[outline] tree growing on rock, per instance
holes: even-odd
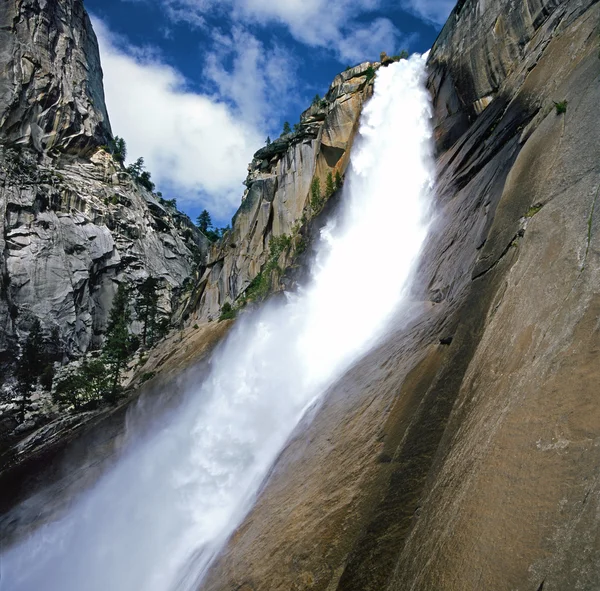
[[[142,345],[151,345],[155,342],[158,311],[158,303],[159,299],[158,290],[159,280],[149,276],[138,288],[138,297],[135,306],[138,318],[142,323]]]
[[[127,149],[125,140],[119,136],[115,136],[113,144],[113,155],[114,159],[122,165],[124,164],[127,154]]]
[[[130,292],[128,287],[124,284],[120,284],[114,299],[109,316],[104,349],[104,357],[110,370],[111,380],[110,392],[108,397],[114,401],[119,394],[121,373],[126,360],[130,354],[131,350],[131,345],[129,331],[129,327],[131,322],[130,299]]]
[[[53,398],[54,402],[62,406],[71,406],[76,410],[80,410],[84,405],[97,402],[110,395],[111,390],[110,377],[107,373],[105,363],[99,358],[84,361],[78,370],[69,372],[59,380],[55,387]]]
[[[208,239],[212,242],[216,242],[223,237],[223,236],[230,228],[229,226],[218,228],[213,226],[210,214],[207,210],[203,210],[197,219],[196,224],[197,226]]]
[[[331,171],[329,171],[326,178],[325,197],[328,199],[335,191],[334,181],[333,176]]]
[[[335,176],[335,189],[338,190],[342,187],[343,182],[342,177],[339,171],[336,171]]]
[[[31,389],[37,382],[44,368],[44,346],[42,330],[40,321],[36,318],[33,322],[28,336],[24,345],[22,354],[17,364],[16,372],[21,396],[21,400],[19,412],[20,421],[24,422],[26,406],[31,394]]]
[[[282,135],[286,135],[292,133],[292,130],[289,122],[287,120],[283,125]]]
[[[316,176],[311,183],[311,193],[310,206],[314,213],[317,213],[321,208],[323,204],[323,201],[321,193],[321,184],[319,179]]]
[[[212,226],[212,222],[210,214],[205,208],[197,218],[196,225],[202,232],[206,234],[207,230]]]
[[[151,180],[151,174],[145,168],[144,162],[144,158],[140,157],[133,163],[128,166],[126,170],[131,176],[134,180],[144,187],[150,191],[154,191],[155,185]]]

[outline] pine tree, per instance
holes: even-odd
[[[56,385],[54,390],[53,397],[54,402],[62,406],[72,406],[75,410],[79,410],[82,405],[96,402],[109,395],[111,391],[110,378],[107,374],[106,367],[102,359],[97,358],[84,361],[79,369],[75,371],[71,371],[62,377]]]
[[[137,180],[144,187],[151,192],[155,190],[155,184],[151,180],[151,173],[144,170],[140,174]]]
[[[124,139],[118,136],[115,136],[113,146],[113,156],[115,160],[121,164],[124,164],[127,154],[127,149],[126,144]]]
[[[341,175],[339,171],[336,171],[335,178],[335,186],[336,190],[338,190],[342,187],[343,181]]]
[[[266,140],[266,144],[267,146],[271,144],[271,140],[270,136],[267,136]]]
[[[316,176],[311,183],[311,196],[310,205],[312,209],[316,214],[321,208],[323,203],[321,195],[321,187],[320,180]]]
[[[127,167],[127,171],[135,180],[139,179],[139,178],[142,173],[144,169],[144,158],[140,156],[135,162],[131,164]]]
[[[130,297],[129,288],[124,284],[120,284],[114,299],[109,316],[104,349],[104,356],[107,364],[111,371],[111,379],[110,398],[114,399],[118,396],[120,375],[125,361],[129,355],[131,348],[129,334],[129,327],[131,320],[131,312],[129,307]]]
[[[325,194],[326,198],[329,198],[333,194],[335,190],[333,176],[331,171],[327,173],[326,182]]]
[[[142,342],[144,346],[154,344],[157,317],[159,296],[157,290],[159,282],[157,278],[149,277],[138,287],[139,296],[136,302],[136,310],[139,320],[143,323],[142,334]]]
[[[204,233],[206,233],[208,229],[212,226],[212,221],[209,213],[205,208],[197,218],[196,224],[200,230]]]
[[[282,135],[286,135],[291,133],[292,132],[290,124],[287,120],[285,123],[284,121]]]
[[[23,352],[17,365],[16,372],[21,395],[20,414],[20,422],[24,421],[26,406],[29,399],[32,386],[35,385],[44,368],[44,347],[42,330],[40,321],[37,318],[33,321],[31,329],[23,348]]]

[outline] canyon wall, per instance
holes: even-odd
[[[436,225],[421,264],[413,296],[413,320],[399,317],[388,338],[332,388],[312,423],[302,427],[281,456],[255,506],[215,565],[203,589],[284,590],[531,590],[598,589],[600,486],[598,480],[600,421],[597,402],[598,300],[600,252],[597,200],[600,185],[598,123],[600,5],[596,2],[494,2],[468,0],[458,3],[431,52],[428,62],[438,160]]]

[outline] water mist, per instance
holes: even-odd
[[[178,410],[163,418],[154,432],[140,439],[133,436],[119,461],[57,521],[38,528],[30,537],[2,553],[0,589],[14,591],[167,591],[195,591],[211,563],[251,507],[261,483],[304,413],[344,371],[380,338],[406,296],[412,272],[426,237],[433,175],[429,96],[424,87],[424,57],[415,56],[378,70],[373,98],[365,106],[337,219],[324,228],[308,286],[288,296],[286,304],[272,306],[240,320],[212,360],[209,376],[192,392],[188,392]]]

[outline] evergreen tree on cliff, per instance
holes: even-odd
[[[129,289],[125,284],[120,284],[116,293],[110,313],[109,318],[104,349],[104,356],[111,372],[111,379],[110,398],[116,399],[119,391],[120,383],[120,377],[125,361],[129,355],[130,351],[130,347],[129,326],[131,321],[130,300],[130,294]]]
[[[29,334],[25,343],[21,357],[19,360],[16,371],[21,396],[20,413],[20,422],[24,421],[26,405],[29,399],[32,386],[35,385],[44,368],[44,347],[42,331],[40,321],[36,318],[33,323]]]
[[[209,213],[205,208],[200,214],[197,218],[197,222],[196,223],[198,227],[202,232],[206,234],[207,230],[212,226],[212,221]]]
[[[154,343],[156,322],[158,311],[158,302],[159,298],[157,290],[158,286],[158,279],[149,276],[141,285],[138,289],[139,295],[136,304],[136,310],[139,320],[143,323],[142,334],[142,341],[143,345]]]

